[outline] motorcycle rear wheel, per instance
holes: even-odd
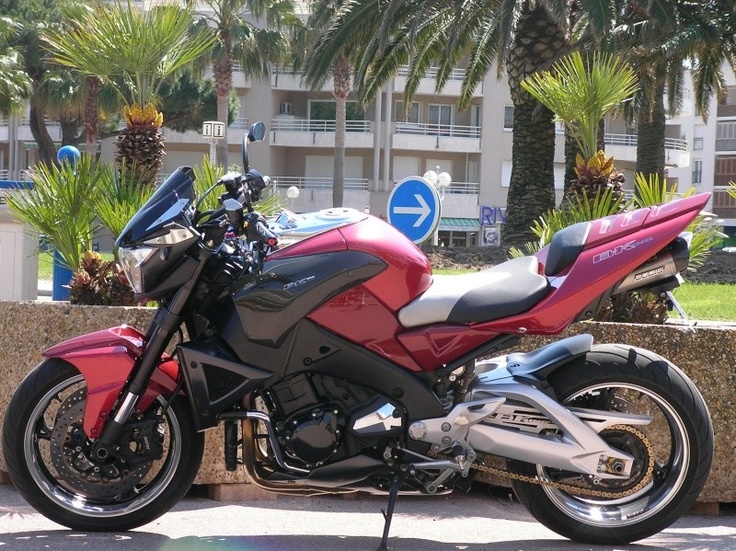
[[[196,476],[203,455],[204,435],[197,433],[186,400],[176,399],[164,412],[162,396],[146,412],[145,420],[153,421],[153,428],[130,430],[127,445],[135,452],[141,449],[143,437],[156,440],[163,452],[160,458],[130,462],[120,458],[112,458],[106,463],[96,462],[89,457],[90,443],[81,427],[87,388],[84,378],[71,364],[59,359],[48,359],[24,379],[11,400],[4,423],[3,448],[10,478],[26,500],[47,518],[75,530],[92,531],[123,531],[143,525],[162,515],[183,498]]]
[[[555,532],[577,542],[596,544],[627,543],[645,538],[659,532],[677,520],[695,501],[706,483],[713,457],[713,429],[707,408],[697,388],[678,368],[663,358],[649,351],[622,345],[597,345],[583,360],[559,368],[548,378],[562,403],[568,406],[650,415],[654,418],[650,425],[633,427],[635,431],[617,430],[604,431],[600,434],[612,445],[634,456],[636,461],[631,480],[613,483],[593,481],[581,475],[517,461],[510,462],[510,470],[556,482],[582,485],[590,489],[631,494],[624,497],[608,497],[574,494],[554,486],[540,485],[514,480],[512,486],[519,500],[538,521]],[[651,476],[646,473],[653,464]]]

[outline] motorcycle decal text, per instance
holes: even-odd
[[[284,290],[288,290],[293,288],[304,284],[315,279],[317,277],[315,276],[310,276],[285,284],[283,288]]]
[[[661,266],[656,268],[648,270],[648,271],[637,274],[634,277],[634,282],[636,282],[658,275],[664,272],[666,267]]]
[[[593,265],[603,261],[608,260],[624,252],[632,250],[653,240],[652,236],[640,241],[632,241],[600,253],[593,257]]]

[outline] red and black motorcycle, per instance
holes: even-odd
[[[222,188],[219,210],[204,211],[194,194],[192,169],[183,166],[170,176],[132,219],[117,240],[120,260],[140,300],[159,302],[157,313],[145,333],[124,325],[74,338],[44,351],[46,360],[28,375],[12,399],[4,425],[4,450],[11,478],[27,501],[50,519],[76,530],[127,530],[152,521],[183,498],[201,465],[205,430],[224,425],[223,455],[227,469],[244,468],[254,485],[276,492],[305,495],[362,491],[390,496],[381,547],[385,547],[397,494],[443,494],[466,485],[480,470],[509,477],[520,502],[544,525],[573,540],[592,543],[628,542],[650,536],[671,524],[695,501],[709,474],[713,450],[712,424],[700,393],[683,372],[653,352],[621,344],[594,344],[591,335],[574,336],[526,353],[498,354],[525,335],[557,335],[576,320],[592,316],[610,295],[634,289],[664,292],[675,288],[689,260],[689,240],[680,234],[707,204],[707,193],[562,229],[539,255],[515,259],[468,275],[434,275],[424,254],[394,228],[373,216],[344,208],[302,216],[285,213],[270,225],[252,208],[269,180],[248,166],[247,142],[264,138],[265,127],[257,122],[243,141],[244,174],[228,174],[207,192]],[[507,459],[501,469],[491,456]]]

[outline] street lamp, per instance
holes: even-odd
[[[446,190],[451,184],[452,179],[450,174],[446,172],[440,172],[441,167],[437,165],[435,170],[429,170],[424,173],[423,178],[425,179],[439,191],[440,203],[444,200],[445,192]],[[432,239],[432,243],[434,246],[438,245],[438,240],[439,224],[437,230],[436,230]]]
[[[289,200],[289,209],[293,211],[293,206],[295,199],[299,196],[300,192],[299,188],[296,186],[291,186],[286,189],[286,194]]]

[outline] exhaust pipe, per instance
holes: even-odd
[[[672,290],[681,284],[677,274],[687,269],[689,262],[690,247],[689,238],[692,234],[681,234],[664,249],[629,274],[612,293],[613,295],[634,290],[652,288],[658,288],[658,290]]]

